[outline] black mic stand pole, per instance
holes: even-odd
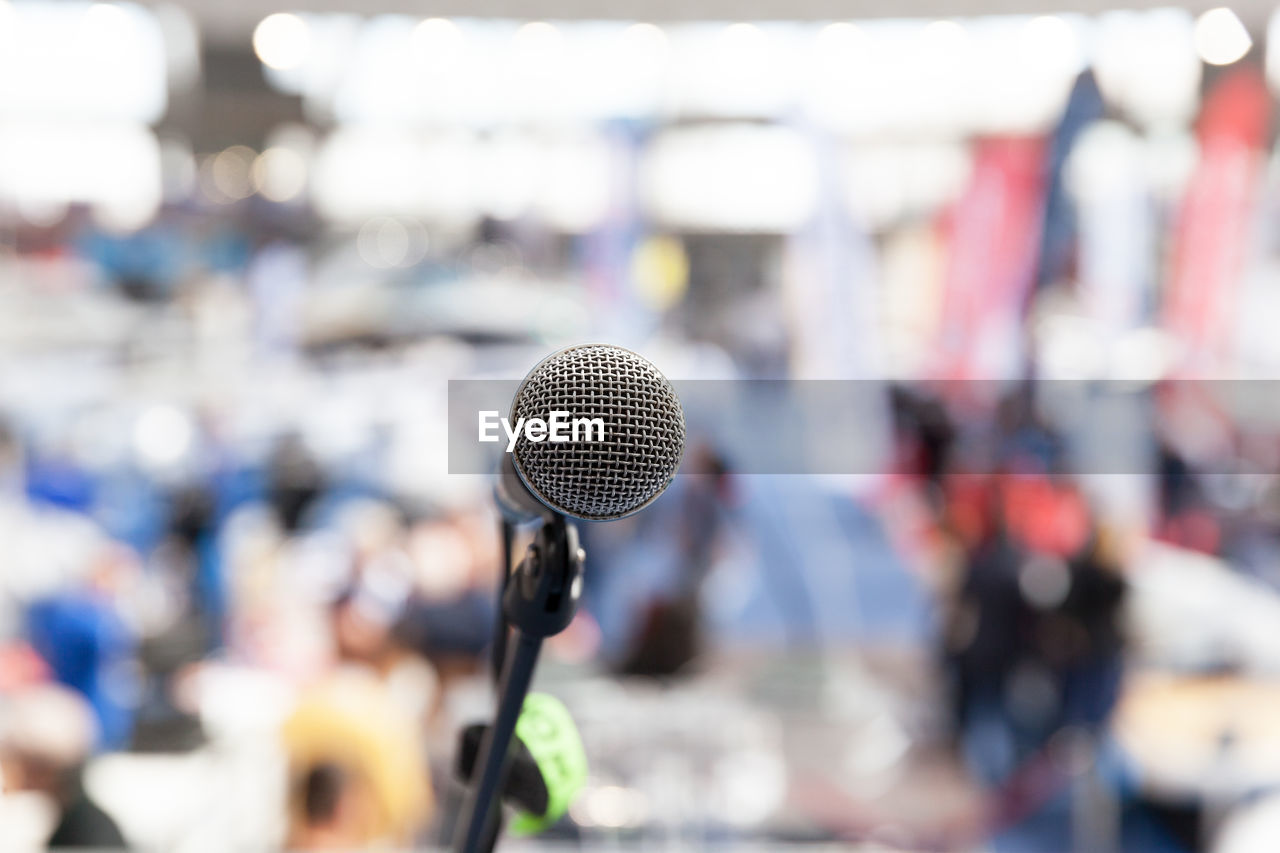
[[[514,538],[516,534],[517,524],[504,515],[500,523],[501,551],[501,573],[496,592],[495,622],[490,664],[491,674],[495,687],[499,687],[506,654],[509,627],[505,612],[505,598],[507,583],[511,576]]]
[[[482,853],[496,843],[498,827],[489,818],[505,777],[514,730],[530,686],[543,639],[565,630],[575,614],[581,590],[581,574],[585,555],[580,546],[576,528],[560,514],[552,514],[544,521],[515,571],[504,582],[501,611],[512,628],[513,644],[505,644],[505,636],[494,641],[503,642],[506,651],[499,688],[498,710],[493,725],[485,730],[477,757],[478,777],[473,777],[453,841],[456,853]]]

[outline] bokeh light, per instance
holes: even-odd
[[[1252,40],[1246,28],[1239,18],[1230,8],[1219,7],[1204,12],[1197,18],[1195,28],[1195,41],[1198,54],[1207,63],[1213,65],[1229,65],[1244,57],[1252,45]]]
[[[264,150],[252,163],[252,181],[254,189],[271,201],[284,202],[297,198],[305,188],[307,179],[307,165],[301,154],[291,148],[280,146],[275,146]]]
[[[299,67],[307,60],[311,47],[311,33],[307,22],[297,15],[283,12],[269,15],[258,24],[253,33],[253,47],[261,62],[271,68],[279,70],[287,70]]]

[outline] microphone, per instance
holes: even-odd
[[[503,455],[494,494],[505,516],[515,521],[528,521],[554,513],[586,520],[613,520],[635,513],[656,499],[672,481],[682,459],[686,426],[680,402],[668,380],[647,360],[624,348],[602,344],[569,346],[547,357],[531,370],[515,392],[508,420],[512,425],[537,419],[548,422],[556,412],[593,424],[565,441],[531,439],[528,431],[520,432],[512,452]]]
[[[672,483],[684,451],[685,425],[682,407],[670,383],[650,362],[622,347],[589,343],[560,350],[538,363],[522,381],[514,396],[506,428],[517,438],[499,469],[494,495],[503,515],[504,564],[494,648],[495,673],[500,673],[498,706],[493,725],[484,729],[471,764],[475,776],[456,828],[455,851],[469,853],[492,849],[499,827],[489,819],[494,800],[500,795],[512,757],[510,748],[543,639],[565,629],[573,618],[581,590],[581,573],[586,556],[570,518],[603,521],[626,517],[649,505]],[[538,520],[542,522],[515,571],[510,571],[513,525]],[[516,828],[527,830],[543,824],[531,817]],[[515,642],[507,653],[509,625]],[[545,819],[557,812],[533,810]],[[560,759],[568,753],[549,751]]]

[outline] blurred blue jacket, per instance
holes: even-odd
[[[107,602],[86,590],[73,590],[35,602],[28,609],[26,623],[28,635],[33,647],[47,662],[59,682],[82,693],[93,707],[100,727],[99,749],[112,749],[126,746],[132,730],[136,695],[131,664],[135,646],[134,638]]]

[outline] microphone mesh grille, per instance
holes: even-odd
[[[604,441],[531,442],[522,431],[514,449],[515,466],[531,491],[553,509],[579,518],[602,520],[619,518],[643,508],[668,486],[681,462],[686,427],[681,405],[669,382],[650,362],[621,347],[594,344],[571,347],[549,356],[530,372],[515,395],[510,418],[514,424],[520,417],[549,419],[551,411],[569,411],[569,418],[602,418],[606,427]]]

